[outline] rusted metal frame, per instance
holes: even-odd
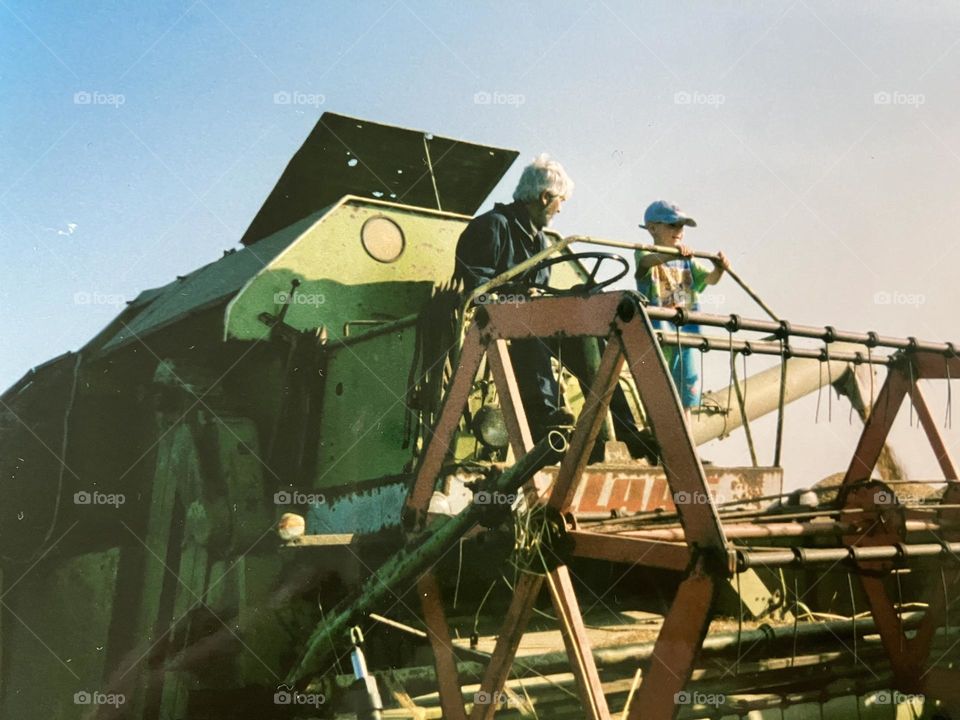
[[[456,658],[443,605],[439,584],[433,571],[429,570],[418,579],[417,585],[421,600],[421,606],[428,632],[429,640],[433,651],[440,702],[444,717],[453,720],[466,720],[467,716],[464,706]]]
[[[413,485],[406,499],[404,513],[414,530],[421,527],[438,476],[456,431],[474,383],[474,379],[486,349],[486,339],[481,337],[481,330],[475,323],[468,331],[461,349],[459,363],[452,380],[439,418],[422,456]]]
[[[931,583],[926,593],[927,609],[914,636],[907,642],[911,666],[919,670],[927,665],[935,630],[943,624],[946,616],[946,598],[940,585]],[[957,480],[957,469],[917,382],[909,389],[920,422],[925,432],[946,480]],[[921,685],[924,691],[946,702],[952,701],[956,708],[960,703],[960,685],[953,685],[929,678],[935,669],[929,668],[921,676]],[[954,587],[960,577],[960,572],[956,567],[944,568],[943,581],[950,587]],[[941,505],[950,504],[957,499],[956,483],[947,487],[941,499]],[[960,539],[956,531],[946,531],[942,540],[946,551],[954,544],[945,541]],[[945,511],[943,519],[952,521],[959,513],[955,509]],[[945,691],[950,696],[940,696]]]
[[[842,342],[912,351],[918,359],[923,355],[925,368],[929,367],[932,374],[924,374],[923,377],[944,377],[943,359],[948,357],[951,364],[951,373],[960,369],[960,359],[951,355],[951,344],[920,341],[915,339],[880,336],[875,334],[840,330],[830,327],[795,325],[791,324],[786,334],[791,337],[803,337],[828,342]],[[706,326],[727,328],[735,322],[737,330],[775,334],[783,334],[783,328],[779,322],[775,322],[695,311],[686,311],[684,315],[688,323]],[[674,309],[647,307],[649,318],[657,320],[678,321],[681,313]],[[933,358],[933,364],[926,363]],[[940,367],[934,367],[938,362]]]
[[[766,522],[752,523],[744,522],[733,524],[725,523],[723,527],[726,538],[730,541],[757,538],[779,538],[834,535],[838,536],[851,533],[851,527],[849,523],[833,522]],[[619,535],[643,540],[673,543],[684,542],[685,536],[682,528],[663,528],[647,530],[618,530]],[[928,520],[907,520],[905,524],[908,533],[937,532],[944,528],[943,524]],[[925,517],[932,517],[932,511],[927,511]]]
[[[925,432],[946,480],[958,480],[957,468],[943,439],[936,422],[933,417],[918,384],[914,384],[911,389],[911,397],[920,422]]]
[[[605,420],[612,395],[618,383],[624,360],[620,339],[613,335],[606,344],[594,382],[586,396],[566,453],[563,458],[547,506],[562,512],[567,510],[575,496],[592,448]]]
[[[926,613],[917,636],[920,642],[916,643],[906,638],[901,620],[883,583],[883,577],[862,571],[860,581],[869,603],[872,614],[891,664],[898,686],[905,691],[919,691],[921,666],[928,652],[933,627],[939,622],[936,596]],[[916,397],[916,381],[905,373],[903,367],[892,368],[873,406],[873,410],[865,425],[842,485],[847,486],[869,477],[875,466],[885,442],[906,396]]]
[[[925,379],[947,379],[949,371],[949,377],[954,379],[960,377],[960,356],[952,355],[948,352],[924,351],[919,351],[913,354],[911,359],[915,368],[915,376]]]
[[[571,667],[576,679],[582,704],[587,717],[593,720],[609,720],[611,716],[583,621],[582,614],[574,590],[568,568],[563,564],[548,573],[547,580]]]
[[[505,305],[486,305],[481,308],[487,313],[495,330],[495,337],[505,339],[568,337],[582,336],[605,337],[609,334],[611,322],[621,301],[628,293],[621,292],[582,297],[558,297],[540,298],[524,303]]]
[[[896,544],[818,548],[798,548],[756,551],[747,549],[737,549],[737,570],[759,567],[772,568],[792,566],[797,567],[805,567],[820,564],[835,565],[842,562],[867,563],[876,563],[880,561],[909,561],[924,558],[941,557],[946,560],[960,553],[960,541],[951,543],[930,543]]]
[[[691,498],[697,498],[695,502],[678,504],[677,509],[688,543],[727,554],[727,543],[717,510],[711,496],[704,471],[696,452],[694,443],[684,417],[677,390],[656,341],[652,325],[641,307],[638,311],[629,321],[616,320],[624,351],[642,401],[656,431],[661,447],[661,458],[673,498],[682,492]]]
[[[735,351],[745,351],[750,354],[776,356],[783,356],[783,349],[779,342],[760,340],[734,340],[724,337],[692,333],[682,333],[678,339],[676,333],[657,330],[657,338],[661,345],[680,347],[691,347],[702,350],[726,352]],[[878,354],[868,357],[862,352],[836,351],[830,350],[830,360],[835,361],[888,366],[893,355]],[[822,360],[824,356],[824,348],[810,347],[803,347],[792,345],[790,349],[791,357]]]
[[[842,484],[845,486],[868,478],[875,467],[901,405],[910,385],[910,380],[900,367],[891,368],[868,417]]]
[[[512,449],[515,457],[519,458],[533,446],[532,436],[522,403],[506,341],[499,338],[489,344],[487,358],[493,376]]]
[[[626,711],[627,720],[657,720],[674,718],[678,711],[674,696],[690,681],[694,663],[710,624],[713,603],[717,593],[718,582],[701,564],[681,583],[655,643],[653,654],[639,689]]]
[[[678,571],[685,571],[690,567],[691,555],[690,548],[685,544],[666,542],[622,535],[613,535],[581,530],[571,530],[565,536],[572,541],[571,554],[576,557],[583,557],[646,567],[655,567]]]
[[[522,573],[514,589],[514,594],[503,625],[500,630],[494,650],[483,677],[478,695],[482,693],[495,701],[488,704],[475,704],[470,715],[471,720],[490,720],[494,715],[499,705],[498,701],[511,667],[522,637],[533,611],[533,607],[543,583],[544,576],[531,573]]]
[[[911,383],[901,367],[895,367],[890,370],[868,417],[842,484],[848,486],[870,477]],[[900,618],[883,584],[883,578],[871,574],[860,573],[861,585],[867,597],[870,609],[895,676],[902,688],[910,686],[910,665],[907,655],[907,644]]]

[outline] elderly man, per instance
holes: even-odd
[[[477,217],[468,224],[458,241],[454,278],[462,281],[469,292],[547,248],[549,244],[543,232],[571,194],[574,184],[561,165],[543,153],[524,169],[514,195],[514,202],[508,205],[496,203],[494,209]],[[510,355],[534,442],[543,437],[550,426],[569,420],[569,414],[563,409],[558,382],[551,365],[551,356],[557,356],[578,378],[585,393],[590,389],[581,380],[587,375],[582,343],[564,342],[561,349],[556,342],[530,339],[511,341]],[[634,457],[651,456],[638,432],[630,409],[622,390],[617,386],[610,405],[618,438],[625,441]],[[533,283],[546,286],[551,271],[546,267],[534,273],[526,272],[510,282],[514,288]]]

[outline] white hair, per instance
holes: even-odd
[[[543,153],[536,157],[532,163],[524,168],[516,189],[513,194],[514,201],[529,202],[536,200],[544,192],[568,199],[572,193],[574,184],[561,165],[547,154]]]

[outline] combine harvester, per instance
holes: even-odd
[[[553,263],[551,286],[539,297],[503,303],[510,278],[502,275],[468,299],[448,286],[458,236],[518,153],[327,113],[296,153],[235,251],[161,288],[144,291],[91,342],[32,371],[3,395],[0,420],[1,717],[23,719],[233,720],[239,718],[835,718],[960,717],[960,635],[955,627],[960,529],[958,474],[918,383],[960,376],[955,346],[823,327],[647,307],[636,293],[608,289],[628,268],[616,253],[572,253],[569,245],[635,247],[588,237],[561,238],[529,264]],[[783,493],[780,459],[786,404],[826,386],[845,394],[865,425],[842,481],[803,492]],[[574,419],[533,444],[506,348],[517,338],[562,339],[587,357],[592,377],[564,383]],[[688,426],[659,347],[673,342],[735,357],[767,354],[779,364],[709,395]],[[917,416],[945,477],[921,494],[884,445],[898,411]],[[612,436],[607,403],[618,382],[661,447],[659,465],[633,460]],[[703,465],[696,447],[742,427],[752,449],[749,467]],[[759,466],[748,422],[771,412],[778,416],[773,465]],[[650,322],[662,319],[699,324],[704,335],[661,335]],[[620,264],[620,275],[599,281],[601,262]],[[606,456],[588,462],[598,437]]]

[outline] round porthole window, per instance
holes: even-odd
[[[403,253],[405,246],[404,234],[398,224],[386,216],[375,216],[367,220],[363,225],[361,231],[361,238],[364,249],[371,257],[380,262],[387,263],[395,262]]]

